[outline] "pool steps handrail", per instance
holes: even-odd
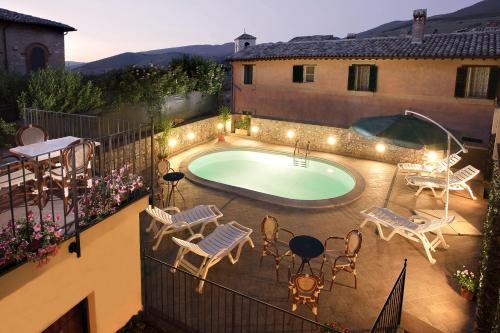
[[[307,142],[305,154],[302,154],[303,158],[299,158],[296,156],[301,155],[300,150],[299,144],[299,140],[296,140],[294,150],[293,156],[293,160],[294,166],[307,167],[307,158],[309,154],[310,150],[310,141]]]

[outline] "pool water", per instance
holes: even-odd
[[[355,183],[354,178],[341,167],[332,162],[312,159],[307,160],[307,167],[295,166],[293,156],[269,152],[246,150],[225,150],[208,153],[192,160],[188,167],[189,171],[196,176],[207,180],[288,199],[301,200],[321,200],[335,198],[346,194],[353,190]]]

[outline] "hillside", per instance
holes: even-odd
[[[484,27],[488,25],[495,25],[500,26],[500,0],[484,0],[465,8],[456,11],[452,13],[430,16],[426,25],[426,33],[432,33],[437,30],[438,33],[447,33],[459,31],[465,31],[475,28]],[[406,21],[393,21],[363,32],[358,33],[358,37],[395,36],[399,35],[403,32],[407,33],[411,31],[412,21],[408,20]]]
[[[227,43],[219,45],[194,45],[170,48],[147,51],[139,52],[128,52],[91,62],[76,67],[75,70],[88,75],[101,74],[110,71],[133,65],[140,66],[145,66],[151,64],[162,66],[167,66],[173,58],[180,57],[184,55],[195,55],[211,59],[218,62],[222,62],[227,56],[234,52],[234,43]]]

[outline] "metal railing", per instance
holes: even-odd
[[[8,226],[14,236],[17,230],[13,221],[26,220],[30,217],[43,228],[48,214],[50,220],[58,225],[64,240],[76,235],[78,244],[79,231],[97,222],[84,215],[82,199],[91,194],[97,183],[109,178],[114,170],[118,170],[126,164],[129,172],[142,177],[144,186],[140,192],[144,193],[153,189],[153,173],[154,169],[153,146],[154,124],[138,125],[129,130],[93,139],[81,139],[77,142],[65,144],[59,150],[43,151],[36,155],[27,156],[19,153],[23,147],[16,147],[12,154],[0,159],[0,227]],[[132,201],[139,192],[133,195],[125,194],[125,201]],[[79,254],[79,247],[73,249]]]
[[[142,262],[143,272],[142,280],[144,312],[149,319],[160,325],[167,323],[189,332],[212,333],[237,333],[312,332],[335,332],[333,329],[270,304],[228,288],[216,283],[206,280],[203,293],[199,294],[195,290],[200,278],[190,273],[177,268],[174,274],[172,266],[165,262],[144,254]]]
[[[113,117],[112,119],[92,115],[72,114],[28,108],[22,109],[22,117],[24,125],[35,124],[41,126],[46,129],[51,139],[67,136],[69,135],[81,138],[87,138],[94,139],[129,131],[138,126],[140,124]]]
[[[403,268],[396,281],[387,299],[370,332],[373,333],[392,333],[397,332],[401,322],[402,311],[407,265],[407,261],[405,258]]]

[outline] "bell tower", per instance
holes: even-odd
[[[239,52],[247,47],[256,45],[256,37],[255,37],[244,32],[243,34],[238,37],[234,40],[235,44],[235,52]]]

